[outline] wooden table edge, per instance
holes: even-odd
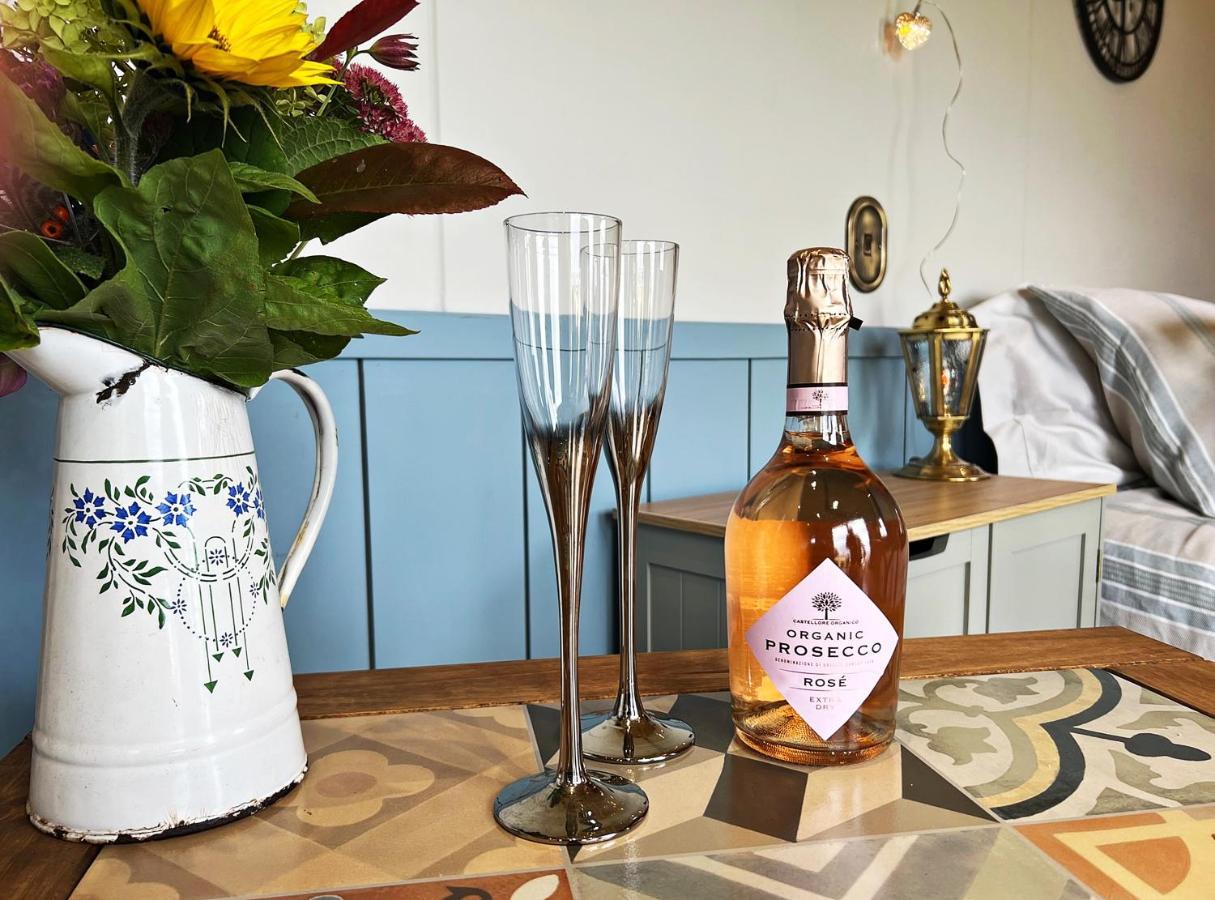
[[[1109,669],[1201,711],[1215,716],[1215,664],[1198,656],[1117,627],[910,639],[905,642],[901,678],[926,678],[1087,667]],[[301,718],[308,719],[500,705],[554,700],[557,695],[558,661],[545,659],[295,676]],[[6,884],[8,899],[68,897],[102,848],[96,845],[64,842],[40,833],[27,823],[24,809],[29,777],[30,741],[28,737],[0,761],[0,884]],[[638,665],[643,691],[649,694],[720,691],[728,689],[728,665],[724,649],[641,654]],[[583,698],[611,697],[616,688],[617,656],[597,656],[582,659]],[[462,695],[452,691],[457,686],[468,688]]]

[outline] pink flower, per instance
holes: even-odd
[[[344,76],[345,87],[353,99],[364,131],[380,135],[395,143],[426,142],[426,135],[409,116],[407,106],[395,85],[377,71],[367,66],[352,64],[347,69]]]
[[[21,388],[27,380],[27,372],[2,353],[0,355],[0,397],[13,393]]]

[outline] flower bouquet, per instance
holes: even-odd
[[[498,167],[466,150],[427,143],[393,84],[372,68],[353,61],[363,55],[399,71],[417,68],[417,41],[410,35],[379,36],[417,6],[416,0],[364,0],[326,31],[296,0],[8,0],[0,16],[0,395],[19,387],[25,376],[1,352],[37,345],[40,324],[66,327],[110,341],[160,363],[241,390],[261,385],[277,370],[336,357],[351,338],[367,333],[405,335],[409,330],[373,317],[364,306],[382,279],[340,257],[300,254],[308,241],[328,242],[390,213],[429,214],[476,210],[522,192]]]

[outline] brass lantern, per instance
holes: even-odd
[[[954,482],[975,481],[991,477],[978,466],[961,459],[953,450],[952,437],[970,415],[987,330],[979,327],[974,317],[950,299],[951,285],[948,271],[943,268],[938,284],[940,299],[928,310],[917,316],[911,328],[900,332],[903,353],[917,416],[934,436],[934,444],[928,456],[913,458],[895,474],[905,477]]]

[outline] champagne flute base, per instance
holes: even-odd
[[[502,790],[494,800],[494,816],[500,826],[516,836],[536,842],[565,845],[580,845],[606,842],[620,836],[641,821],[648,811],[649,801],[643,790],[631,781],[619,775],[598,771],[589,771],[587,780],[574,784],[559,778],[555,770],[548,769],[540,773],[517,780]]]
[[[667,761],[689,751],[695,743],[695,735],[687,724],[676,718],[647,712],[638,717],[619,716],[612,712],[600,714],[584,715],[582,719],[582,736],[584,756],[595,761],[617,764],[647,764]]]

